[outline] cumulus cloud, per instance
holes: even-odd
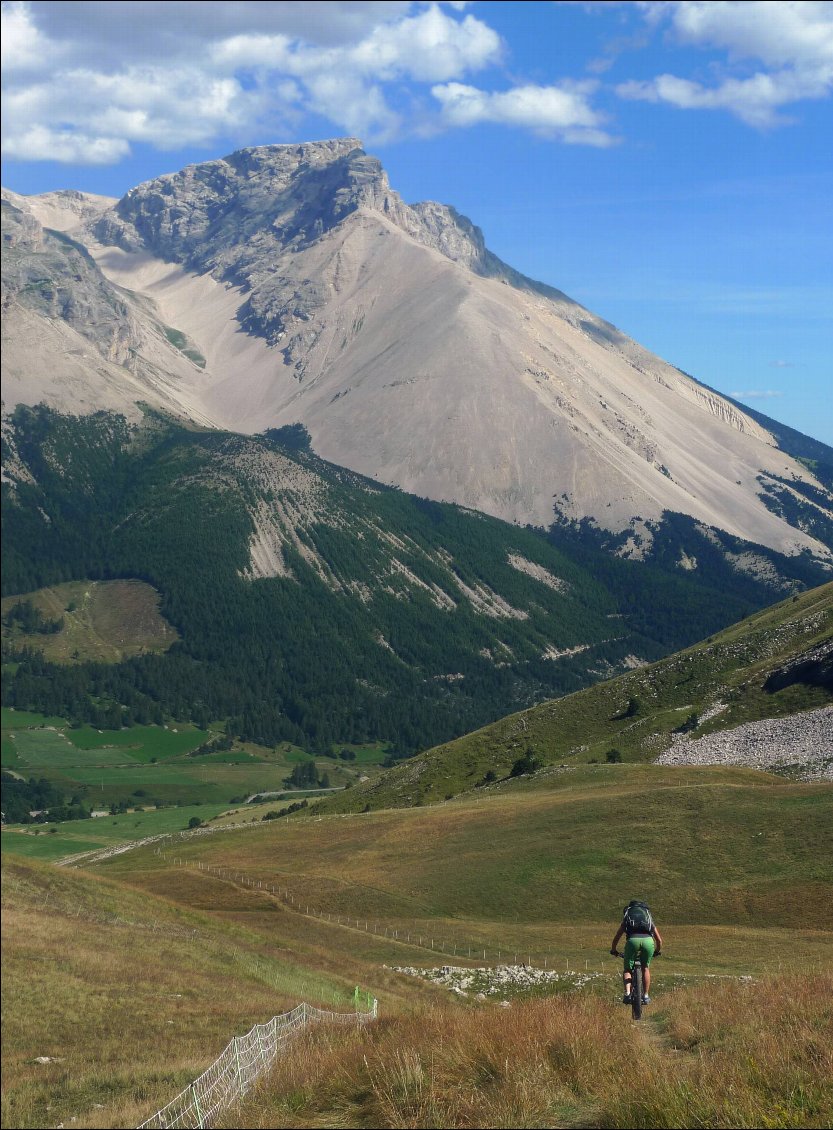
[[[833,5],[815,0],[783,0],[777,4],[759,0],[680,0],[676,2],[649,2],[639,4],[648,22],[657,25],[667,22],[672,37],[681,44],[727,52],[728,60],[712,85],[666,73],[647,81],[630,81],[618,85],[617,92],[621,98],[667,103],[682,109],[715,109],[728,111],[747,124],[764,129],[791,120],[780,109],[797,101],[827,97],[833,87]]]
[[[125,0],[121,2],[3,0],[4,91],[4,154],[15,159],[105,162],[121,159],[135,142],[165,149],[222,142],[245,144],[266,131],[277,137],[309,115],[320,115],[339,130],[379,142],[411,130],[424,132],[468,124],[463,104],[479,98],[481,119],[537,131],[562,141],[604,146],[611,141],[589,103],[591,88],[559,83],[549,87],[521,86],[496,94],[463,85],[473,74],[501,62],[505,46],[497,32],[466,2],[441,3],[339,0],[248,3]]]
[[[332,2],[250,3],[40,3],[12,0],[3,3],[4,97],[4,154],[18,159],[100,163],[122,159],[138,141],[162,148],[206,144],[222,137],[244,143],[259,128],[278,130],[308,114],[319,114],[344,131],[378,140],[395,135],[403,126],[403,116],[390,92],[391,85],[436,83],[461,78],[498,60],[502,47],[499,35],[457,3],[446,11],[437,4]]]
[[[4,100],[4,113],[11,127],[4,131],[3,152],[9,157],[28,160],[54,160],[73,163],[113,163],[129,154],[131,142],[148,142],[163,149],[208,142],[219,133],[227,133],[239,128],[257,112],[261,102],[258,92],[244,90],[235,78],[210,75],[193,68],[133,67],[111,74],[81,69],[60,71],[50,77],[7,90]],[[46,139],[53,138],[56,143],[51,149]]]
[[[129,144],[122,138],[99,136],[93,137],[83,133],[66,130],[55,131],[42,126],[34,125],[5,140],[3,148],[5,156],[27,160],[51,160],[67,163],[91,165],[106,165],[114,163],[129,155]]]
[[[596,89],[596,82],[564,83],[547,87],[530,85],[517,87],[505,92],[490,93],[471,86],[455,82],[432,87],[432,94],[441,104],[443,121],[454,126],[471,126],[486,122],[520,126],[531,129],[546,136],[556,136],[565,142],[604,146],[612,144],[615,139],[601,128],[602,116],[589,105],[588,98]]]

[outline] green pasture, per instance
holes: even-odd
[[[387,755],[389,746],[385,743],[375,743],[361,744],[341,743],[332,747],[337,756],[342,749],[347,749],[356,754],[355,760],[346,763],[359,767],[381,766]]]
[[[154,757],[159,760],[178,756],[189,752],[217,736],[217,732],[200,730],[190,725],[183,724],[176,727],[144,726],[135,726],[117,731],[100,731],[88,726],[67,730],[67,737],[77,748],[85,751],[108,748],[129,750],[131,756],[144,762]]]
[[[168,804],[229,804],[257,793],[285,791],[284,781],[297,761],[312,759],[304,751],[293,748],[275,750],[248,744],[240,748],[192,757],[191,752],[222,733],[221,723],[206,732],[184,723],[165,727],[147,725],[112,731],[99,731],[89,726],[72,728],[66,720],[4,709],[2,764],[22,776],[45,777],[70,796],[78,793],[85,805],[105,807],[138,794]],[[356,768],[324,758],[317,758],[318,773],[328,772],[335,787],[355,779]]]
[[[68,724],[64,718],[47,716],[33,712],[17,710],[13,708],[3,707],[0,710],[0,722],[3,732],[35,727],[52,726],[58,728],[65,728]]]
[[[183,756],[217,735],[214,731],[204,731],[187,724],[175,727],[136,726],[120,730],[100,731],[88,726],[72,728],[66,720],[10,710],[3,708],[2,721],[4,766],[41,769],[123,764],[127,762],[147,762]]]
[[[15,769],[19,767],[20,761],[15,743],[12,737],[3,733],[2,740],[2,751],[0,754],[0,765],[5,769]]]
[[[209,758],[161,763],[75,768],[69,773],[44,772],[45,776],[70,788],[76,783],[87,786],[89,794],[82,794],[92,802],[101,801],[107,803],[133,795],[137,789],[144,789],[150,796],[166,803],[220,803],[228,806],[232,798],[247,797],[257,792],[284,790],[285,767],[262,762],[226,763],[210,763]]]
[[[50,776],[44,770],[52,769],[61,772],[73,771],[76,767],[81,769],[91,766],[107,766],[132,760],[129,753],[122,748],[115,750],[106,748],[79,750],[69,739],[68,735],[62,730],[39,728],[25,730],[15,733],[14,743],[22,770],[31,769],[34,776]]]
[[[363,767],[381,766],[388,753],[388,744],[382,742],[358,744],[345,742],[333,744],[330,748],[335,758],[315,756],[320,766]],[[289,743],[282,743],[277,748],[276,753],[291,766],[299,762],[312,759],[313,755],[299,747]],[[345,749],[355,753],[355,758],[344,762],[338,755]]]
[[[195,816],[206,823],[228,807],[219,803],[140,811],[98,817],[90,820],[72,821],[43,825],[12,826],[6,829],[2,836],[2,851],[35,859],[54,860],[79,852],[97,849],[149,836],[186,831],[191,818]]]

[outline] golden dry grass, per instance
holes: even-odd
[[[813,1036],[831,1020],[820,1004],[831,990],[829,875],[825,852],[833,794],[827,785],[795,785],[736,770],[726,774],[624,767],[628,773],[438,808],[265,824],[253,829],[185,839],[166,851],[145,847],[98,865],[93,876],[21,861],[3,862],[11,881],[4,893],[4,1123],[10,1126],[52,1125],[75,1117],[77,1126],[133,1126],[172,1098],[214,1059],[231,1037],[304,999],[332,1006],[334,991],[360,984],[378,995],[384,1020],[364,1033],[313,1033],[278,1070],[290,1073],[259,1115],[248,1108],[232,1117],[235,1125],[325,1126],[820,1125],[832,1111],[821,1083],[825,1049]],[[481,943],[504,960],[549,954],[554,962],[608,971],[603,992],[549,1001],[514,1001],[509,1009],[456,1006],[444,990],[383,966],[440,965],[450,959],[402,940],[402,930]],[[667,956],[655,969],[657,1006],[636,1034],[614,999],[618,970],[606,954],[632,868],[638,864],[665,936]],[[768,989],[759,997],[733,978],[692,981],[705,957],[708,973],[770,975],[782,965],[792,998],[778,1025]],[[618,808],[633,794],[652,795],[652,821],[634,842]],[[717,984],[726,1012],[702,1013],[703,984]],[[641,1091],[628,1090],[634,1054],[644,1074]],[[767,1037],[778,1028],[793,1038],[786,1052]],[[292,906],[265,888],[274,885],[294,892]],[[306,915],[306,899],[338,920]],[[792,922],[772,925],[773,907]],[[760,909],[765,893],[784,896]],[[731,1103],[721,1085],[732,1078]],[[108,921],[114,912],[133,926]],[[199,943],[181,936],[196,929]]]
[[[222,1123],[228,1127],[651,1127],[827,1127],[833,1117],[833,1054],[829,1040],[833,1011],[833,978],[825,974],[720,984],[713,997],[700,985],[677,990],[656,1005],[650,1018],[634,1026],[627,1010],[590,995],[516,1003],[512,1008],[437,1006],[415,1015],[385,1020],[363,1031],[314,1030],[298,1041],[254,1094]]]
[[[327,912],[403,920],[465,918],[487,922],[518,921],[548,923],[607,920],[621,912],[623,893],[634,872],[640,874],[640,894],[668,920],[684,925],[793,926],[797,922],[823,929],[833,929],[829,872],[821,863],[829,851],[833,788],[827,783],[795,784],[748,770],[613,765],[599,772],[584,770],[562,776],[549,788],[475,797],[447,805],[337,817],[275,820],[246,832],[196,840],[177,848],[178,855],[238,869],[251,877],[288,886],[297,897]],[[127,859],[107,865],[114,872],[128,872],[133,864]]]
[[[26,861],[3,860],[3,1126],[40,1127],[74,1120],[72,1125],[98,1127],[134,1126],[167,1102],[210,1064],[232,1037],[305,999],[330,1006],[338,993],[346,1008],[352,983],[296,962],[290,954],[240,925],[234,928],[157,898],[124,889],[108,881]]]

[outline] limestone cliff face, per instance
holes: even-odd
[[[360,209],[378,213],[415,240],[483,277],[503,277],[514,282],[523,278],[487,251],[481,230],[449,206],[430,202],[409,206],[392,190],[379,160],[366,154],[355,137],[323,142],[251,148],[150,181],[128,192],[112,210],[94,221],[92,231],[101,244],[117,246],[128,252],[148,251],[161,258],[245,289],[249,298],[239,317],[246,329],[275,345],[286,331],[288,318],[307,319],[326,302],[338,282],[322,285],[321,279],[299,278],[292,267],[297,256]]]
[[[2,232],[4,263],[2,281],[2,304],[5,317],[13,318],[13,309],[16,305],[49,319],[62,321],[90,342],[103,357],[118,364],[131,364],[139,345],[140,332],[127,304],[107,281],[85,248],[62,234],[45,229],[35,217],[22,211],[5,198],[2,202]]]

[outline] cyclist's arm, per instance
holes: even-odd
[[[656,926],[654,926],[652,932],[657,944],[657,952],[661,951],[663,945],[661,936]]]
[[[624,922],[619,928],[614,937],[611,946],[611,954],[615,951],[618,943],[625,931]]]

